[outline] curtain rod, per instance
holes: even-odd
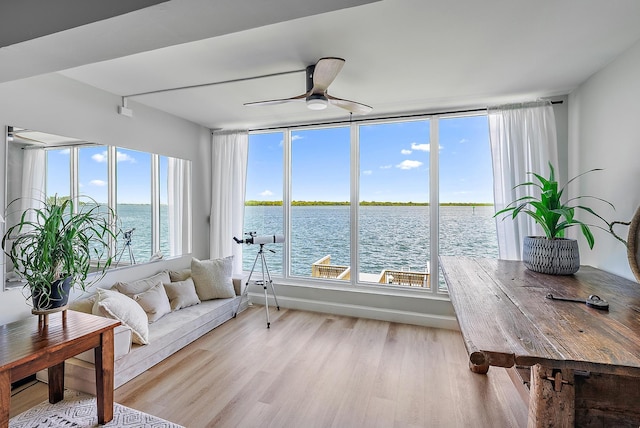
[[[96,143],[82,142],[83,143],[69,144],[57,145],[49,146],[36,144],[32,144],[27,146],[21,147],[22,150],[42,150],[49,151],[47,150],[65,149],[79,147],[79,148],[90,147],[99,147],[102,146]]]
[[[282,129],[295,127],[296,128],[344,124],[365,122],[396,119],[408,119],[428,116],[452,114],[456,114],[484,112],[488,111],[488,107],[480,108],[457,110],[444,111],[438,112],[420,113],[405,115],[354,119],[350,118],[346,120],[329,121],[325,122],[309,123],[297,125],[283,126],[262,128],[250,129],[249,132],[258,132]],[[563,104],[563,100],[559,100],[557,101],[551,101],[551,105]]]

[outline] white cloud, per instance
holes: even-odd
[[[273,196],[273,192],[270,191],[270,190],[266,190],[262,192],[259,194],[262,196]]]
[[[406,149],[402,149],[401,152],[401,154],[406,155],[408,155],[412,153],[412,150]]]
[[[390,165],[384,165],[379,167],[381,168],[379,169],[390,169],[394,166]]]
[[[430,151],[430,144],[426,143],[420,144],[413,142],[412,141],[411,148],[412,150],[423,151],[427,152]]]
[[[70,153],[70,149],[68,148],[64,149],[61,149],[59,152],[59,154],[64,155],[69,155]]]
[[[396,166],[396,167],[404,170],[408,170],[420,167],[424,163],[419,161],[413,160],[404,160],[404,161],[397,165]]]
[[[136,163],[136,159],[125,153],[124,153],[117,151],[117,157],[116,155],[117,162],[125,162]]]
[[[105,151],[101,153],[97,153],[93,155],[92,154],[92,159],[97,162],[100,163],[107,162],[107,152]]]
[[[107,185],[107,182],[103,180],[95,179],[97,180],[91,180],[89,185],[96,186],[102,187]]]
[[[468,143],[470,141],[464,138],[460,140],[459,143],[464,144],[464,143]]]
[[[361,174],[366,175],[372,175],[373,171],[371,170],[365,170],[361,172],[363,173]]]
[[[294,134],[291,138],[291,140],[292,142],[300,139],[303,139],[304,137],[300,135]],[[279,145],[281,147],[283,147],[284,141],[285,140],[280,140]]]
[[[117,151],[117,162],[125,162],[136,163],[135,158],[125,153]],[[106,151],[92,155],[92,159],[96,162],[101,163],[107,162],[108,157]]]

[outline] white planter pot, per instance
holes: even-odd
[[[559,275],[571,275],[578,271],[580,266],[580,262],[578,244],[576,240],[560,238],[551,240],[544,237],[535,237],[529,236],[524,238],[523,247],[523,261],[526,267],[530,270],[546,274]]]

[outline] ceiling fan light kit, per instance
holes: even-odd
[[[327,108],[328,102],[327,98],[322,95],[318,94],[313,94],[306,98],[306,104],[308,109],[315,110],[323,110]]]
[[[319,59],[315,65],[311,65],[306,68],[306,93],[290,98],[270,100],[246,103],[243,105],[248,106],[278,104],[305,100],[308,108],[312,110],[325,110],[329,104],[342,108],[352,113],[365,114],[372,111],[372,107],[361,103],[331,96],[327,91],[328,87],[333,81],[341,70],[345,62],[343,58],[328,57]]]

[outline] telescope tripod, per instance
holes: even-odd
[[[263,287],[264,291],[266,316],[267,328],[270,328],[270,324],[269,309],[267,289],[270,285],[278,312],[280,309],[272,279],[267,265],[264,253],[264,244],[260,244],[260,248],[256,256],[250,273],[245,284],[245,286],[233,317],[235,318],[240,308],[243,298],[248,296],[248,285],[254,273],[258,259],[261,259],[261,266],[262,280],[256,280],[256,284]],[[274,252],[273,250],[268,250]],[[265,278],[269,279],[265,280]],[[265,276],[266,271],[266,278]]]
[[[128,250],[130,265],[136,264],[136,262],[132,247],[131,246],[132,238],[132,234],[135,228],[124,233],[125,243],[120,252],[115,265],[116,267],[118,266],[126,248]]]

